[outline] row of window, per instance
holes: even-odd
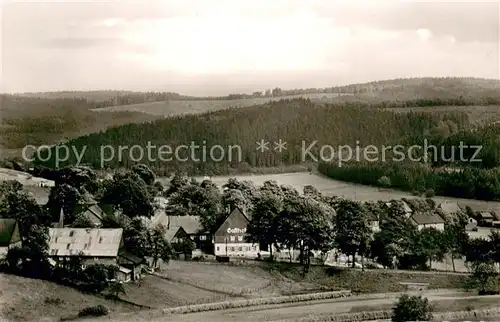
[[[242,251],[246,252],[247,251],[257,251],[257,250],[256,246],[249,247],[245,246],[241,246],[243,247],[226,247],[227,252],[228,251],[235,252],[236,250],[241,252]],[[216,250],[219,251],[220,251],[220,247],[216,247]]]
[[[240,242],[244,241],[244,236],[237,236],[231,235],[230,237],[230,241],[234,242],[235,241],[242,241]]]

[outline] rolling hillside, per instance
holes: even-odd
[[[276,101],[263,105],[237,109],[230,109],[194,115],[177,116],[160,120],[147,124],[132,124],[109,129],[105,132],[87,135],[68,142],[68,146],[72,146],[79,151],[86,147],[82,162],[91,164],[96,167],[128,167],[139,161],[148,164],[160,175],[167,174],[176,170],[182,170],[192,174],[218,174],[227,173],[231,170],[246,171],[253,167],[275,167],[301,164],[315,159],[307,159],[303,152],[312,142],[318,141],[309,151],[315,156],[326,158],[321,145],[330,145],[335,151],[338,146],[347,144],[354,148],[358,143],[360,147],[371,144],[379,146],[397,142],[404,136],[421,134],[426,131],[432,131],[443,126],[457,129],[466,129],[470,127],[468,115],[463,112],[409,113],[398,113],[349,105],[343,106],[328,105],[324,106],[302,99]],[[165,144],[171,149],[170,160],[161,160],[158,151]],[[279,153],[273,150],[273,143],[281,140],[287,142],[286,148]],[[262,140],[270,142],[268,147],[261,152],[256,149],[256,143]],[[142,158],[137,152],[130,154],[128,148],[138,144],[143,150]],[[199,145],[198,150],[190,154],[187,148],[178,147],[192,144]],[[48,166],[55,166],[54,152],[50,161],[37,164]],[[146,151],[148,145],[154,147],[150,159]],[[74,163],[77,159],[73,158],[59,166]],[[115,156],[108,155],[114,146]],[[119,146],[126,148],[119,152]],[[105,146],[110,146],[105,150],[100,150]]]
[[[452,105],[457,101],[462,105],[500,105],[500,81],[496,80],[471,78],[410,78],[379,81],[326,88],[321,88],[302,90],[280,90],[279,95],[272,97],[254,97],[238,99],[231,99],[231,96],[214,99],[201,98],[175,99],[137,104],[106,107],[101,110],[110,111],[134,111],[166,116],[189,113],[198,113],[233,107],[243,107],[262,104],[281,99],[305,98],[310,99],[316,103],[342,104],[351,103],[356,103],[364,105],[376,105],[392,107],[410,107],[422,104],[435,106]],[[421,102],[426,100],[442,100],[433,103]],[[253,96],[248,94],[238,94],[242,96]]]
[[[94,109],[94,111],[126,111],[141,112],[155,115],[168,116],[197,113],[201,113],[230,108],[245,107],[265,104],[272,101],[277,101],[282,99],[307,98],[316,101],[322,101],[327,102],[332,101],[340,95],[333,93],[315,93],[313,94],[303,94],[282,96],[274,98],[272,97],[261,97],[240,99],[226,100],[219,99],[215,100],[175,100],[126,105],[116,106]],[[346,96],[349,94],[344,94],[341,96]]]
[[[167,116],[210,112],[233,107],[263,106],[272,101],[301,97],[310,99],[314,104],[332,104],[340,107],[347,106],[390,108],[397,112],[412,110],[462,111],[468,114],[471,122],[500,121],[500,98],[499,81],[470,78],[415,78],[391,80],[324,88],[282,90],[278,88],[269,90],[265,98],[262,91],[251,94],[233,94],[223,97],[190,97],[171,92],[155,93],[151,92],[145,93],[126,91],[89,91],[85,92],[73,91],[42,93],[27,93],[15,95],[0,95],[0,152],[3,157],[14,156],[20,157],[22,148],[29,144],[37,145],[50,144],[105,130],[111,127],[132,123],[140,123],[152,121]]]

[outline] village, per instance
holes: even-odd
[[[150,227],[162,226],[165,239],[173,250],[172,257],[184,260],[228,262],[242,260],[248,261],[263,260],[272,256],[274,261],[302,262],[300,248],[281,246],[277,243],[267,244],[250,240],[247,230],[252,220],[252,212],[236,206],[227,207],[224,218],[211,232],[204,228],[200,216],[188,215],[168,215],[169,198],[158,196],[153,199],[156,206],[151,219],[141,218]],[[107,215],[121,216],[115,208],[97,201],[88,191],[84,191],[74,208],[70,217],[85,221],[86,226],[81,228],[77,225],[64,223],[66,216],[61,206],[58,222],[53,222],[48,229],[48,257],[50,264],[54,267],[65,264],[72,258],[78,258],[82,263],[83,269],[93,264],[116,265],[118,269],[112,279],[124,283],[140,279],[142,275],[161,269],[161,260],[128,252],[124,244],[123,228],[103,228],[103,221]],[[389,210],[395,204],[403,210],[403,217],[419,231],[430,228],[443,232],[447,224],[458,214],[467,214],[464,229],[471,238],[482,238],[488,235],[489,230],[499,226],[500,222],[495,212],[481,211],[474,212],[470,209],[464,209],[455,202],[443,202],[423,211],[415,207],[416,203],[409,200],[395,200],[382,204]],[[0,218],[1,241],[0,254],[5,261],[10,250],[22,247],[23,238],[20,233],[20,223],[14,218]],[[352,263],[352,257],[347,256],[337,249],[326,250],[310,249],[312,263],[332,266],[359,267],[360,255],[356,256],[357,262]],[[367,224],[372,235],[381,231],[382,218],[373,212],[369,212]],[[384,267],[373,260],[374,267]],[[465,272],[470,270],[464,266]],[[414,203],[413,208],[408,203]],[[440,269],[438,264],[434,269]]]

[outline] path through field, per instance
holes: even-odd
[[[225,321],[296,321],[301,318],[327,316],[358,311],[355,308],[360,308],[364,310],[377,310],[382,306],[384,310],[391,306],[402,295],[399,293],[389,293],[387,294],[377,294],[365,296],[337,299],[275,305],[269,305],[254,307],[242,308],[208,312],[193,313],[178,315],[169,315],[157,316],[151,315],[151,312],[143,312],[135,314],[118,317],[110,320],[114,322],[122,320],[133,321],[172,322]],[[472,300],[477,300],[478,296],[472,296],[465,292],[450,290],[433,290],[414,293],[427,297],[431,302],[448,301],[460,301],[464,302]],[[481,296],[481,301],[485,301],[491,305],[500,299],[500,296]],[[110,321],[108,318],[102,320]]]
[[[262,185],[265,180],[276,180],[279,184],[290,185],[302,193],[304,186],[311,185],[315,187],[324,194],[337,196],[355,200],[387,200],[403,198],[418,198],[407,192],[389,189],[380,190],[379,188],[335,180],[319,175],[300,172],[302,173],[291,173],[267,175],[246,175],[224,176],[216,176],[211,178],[214,183],[220,186],[227,182],[228,178],[236,178],[239,180],[244,180],[253,181],[255,185]],[[500,213],[500,202],[486,201],[438,196],[432,199],[439,203],[446,201],[453,201],[464,206],[468,205],[475,210],[492,210]],[[160,181],[165,184],[168,180],[160,177]],[[201,180],[204,178],[196,178]]]

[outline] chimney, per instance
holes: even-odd
[[[63,228],[64,226],[64,214],[63,207],[61,206],[59,219],[58,228]]]

